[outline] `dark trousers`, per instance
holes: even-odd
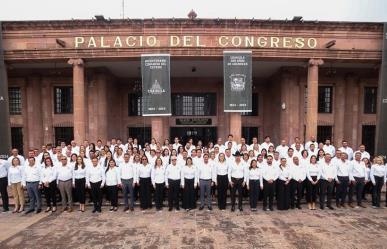
[[[243,179],[244,178],[233,178],[232,176],[231,180],[233,184],[232,188],[231,189],[231,204],[233,208],[235,207],[236,197],[236,191],[238,191],[238,208],[242,208],[243,189],[242,187]]]
[[[91,192],[92,200],[94,205],[94,209],[98,211],[101,211],[102,201],[102,192],[101,185],[102,181],[101,181],[94,183],[90,182]]]
[[[81,204],[85,204],[86,194],[86,179],[84,178],[80,178],[82,179],[75,179],[75,193],[77,197],[78,202]]]
[[[8,211],[9,209],[9,198],[7,190],[8,182],[8,178],[6,177],[2,177],[4,178],[0,178],[0,191],[2,199],[3,207],[4,210]]]
[[[351,183],[350,189],[349,192],[349,203],[352,203],[354,193],[356,193],[357,206],[362,204],[362,196],[365,182],[365,178],[362,178],[354,177],[355,181],[355,183]]]
[[[115,184],[114,186],[107,186],[107,190],[110,202],[112,207],[118,207],[118,188]]]
[[[125,208],[128,208],[129,206],[129,199],[128,194],[130,197],[130,207],[133,208],[134,206],[134,199],[133,182],[133,178],[129,179],[121,179],[122,184],[123,194],[125,206]]]
[[[41,195],[39,189],[39,182],[27,182],[26,184],[28,195],[30,199],[30,203],[29,210],[34,210],[36,205],[36,210],[40,210],[41,208]]]
[[[336,199],[336,203],[339,204],[344,205],[348,191],[349,181],[349,177],[343,176],[338,176],[338,181],[339,179],[340,184],[337,184]]]
[[[156,183],[155,186],[155,203],[156,209],[161,209],[163,207],[164,195],[164,191],[165,183]]]
[[[320,208],[324,208],[325,204],[325,197],[327,200],[327,206],[330,207],[331,205],[332,196],[333,196],[334,181],[330,182],[326,180],[321,180],[320,185]]]
[[[289,209],[290,197],[290,183],[286,184],[285,184],[286,182],[282,180],[277,180],[277,192],[276,190],[277,196],[277,209],[280,210],[287,210]]]
[[[303,189],[303,181],[299,182],[293,179],[292,179],[290,183],[290,207],[293,209],[295,207],[295,203],[296,203],[296,207],[300,207],[302,197]],[[296,199],[297,196],[297,201]]]
[[[168,204],[169,208],[172,208],[173,206],[177,209],[179,209],[179,200],[180,184],[180,180],[176,180],[168,179],[169,188],[168,197]]]
[[[57,205],[56,198],[57,184],[55,179],[54,181],[50,182],[48,186],[49,187],[44,187],[44,194],[46,199],[47,205],[47,207],[56,207]]]
[[[194,185],[194,179],[186,179],[185,177],[184,181],[183,198],[183,203],[182,207],[185,209],[195,209],[196,207],[196,199]]]
[[[264,191],[263,206],[264,211],[267,207],[267,206],[269,200],[269,208],[272,209],[273,207],[273,202],[275,190],[275,183],[277,182],[269,183],[268,181],[264,180],[264,186],[263,193]]]
[[[308,180],[307,185],[307,202],[310,203],[314,202],[315,203],[317,198],[317,194],[319,185],[319,183],[313,185],[311,181]],[[311,176],[312,180],[315,181],[317,180],[317,176]]]
[[[260,188],[260,181],[258,180],[250,180],[249,183],[249,194],[250,208],[254,209],[257,208],[258,196],[259,196]]]
[[[372,205],[378,207],[380,207],[381,197],[381,190],[384,184],[384,177],[381,177],[375,176],[375,184],[373,188],[372,201]]]
[[[218,208],[221,209],[226,209],[227,196],[228,182],[228,175],[217,175],[217,192]]]
[[[140,187],[139,191],[140,197],[140,207],[143,209],[147,209],[152,207],[151,190],[151,178],[149,177],[145,178],[141,178],[139,179]]]

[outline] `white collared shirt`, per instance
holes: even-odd
[[[38,164],[33,165],[35,166],[31,166],[29,165],[24,167],[23,177],[22,184],[25,187],[27,182],[37,182],[41,183],[41,170],[39,165],[38,167]]]
[[[120,166],[119,168],[120,174],[121,179],[129,180],[130,179],[135,179],[136,169],[135,165],[129,161],[127,162],[124,161]]]
[[[267,181],[273,180],[274,181],[278,179],[279,175],[279,168],[275,166],[273,165],[275,164],[268,165],[270,164],[266,164],[262,169],[262,173],[263,179],[265,179]]]
[[[215,168],[214,163],[209,160],[207,164],[204,161],[194,166],[197,166],[198,174],[198,180],[211,180],[215,182],[216,174],[215,176],[216,171]]]
[[[255,167],[257,168],[252,168],[247,171],[246,182],[247,185],[249,185],[249,181],[252,180],[259,180],[260,182],[260,186],[262,189],[263,185],[263,177],[262,173],[263,169],[261,168]]]
[[[216,171],[216,174],[219,175],[223,176],[228,174],[228,163],[225,161],[222,163],[218,161],[215,161],[214,163]]]
[[[0,178],[3,178],[8,176],[8,170],[11,164],[7,161],[2,159],[0,159]]]
[[[195,165],[188,166],[186,165],[182,167],[181,174],[181,184],[184,188],[185,179],[194,179],[194,184],[197,184],[198,179],[197,178],[197,169]]]
[[[149,164],[148,164],[144,166],[143,164],[139,164],[139,166],[137,168],[136,178],[137,178],[136,182],[139,183],[139,178],[147,178],[151,177],[151,172],[152,166]]]
[[[350,166],[348,161],[346,160],[347,161],[338,160],[340,161],[336,161],[335,164],[337,168],[337,177],[349,177]],[[337,178],[336,180],[338,180]]]
[[[326,160],[324,160],[320,162],[321,172],[321,178],[325,180],[332,179],[336,179],[337,175],[337,168],[330,162],[329,164],[324,161]]]
[[[57,178],[57,166],[49,166],[45,167],[46,166],[42,167],[41,174],[42,182],[45,183],[49,183],[56,180]]]
[[[119,172],[119,168],[115,166],[111,168],[111,167],[108,168],[105,175],[105,180],[106,186],[115,186],[121,184],[121,180]]]
[[[72,181],[74,185],[75,183],[75,179],[81,179],[86,178],[86,167],[87,169],[86,164],[84,168],[83,169],[81,165],[78,165],[78,169],[76,170],[74,166],[73,172],[73,176]]]
[[[11,166],[8,170],[8,183],[9,187],[12,183],[17,183],[22,182],[23,169],[22,168],[19,164],[18,166]]]
[[[162,164],[160,167],[152,167],[151,172],[151,180],[153,185],[157,184],[161,184],[165,182],[165,178],[166,166],[165,168]]]
[[[365,180],[368,180],[368,176],[366,167],[363,161],[358,161],[355,160],[351,161],[349,172],[349,177],[351,181],[355,181],[354,177],[361,178],[365,178]]]
[[[304,181],[306,179],[307,175],[307,171],[306,167],[302,164],[297,165],[293,163],[290,166],[290,177],[296,181]]]
[[[375,176],[380,177],[384,177],[384,182],[386,182],[387,180],[387,166],[384,165],[374,164],[371,167],[370,174],[370,178],[373,184],[375,185]]]
[[[227,162],[228,166],[228,178],[229,182],[232,182],[232,178],[243,178],[243,181],[246,182],[247,172],[247,167],[246,163],[242,160],[238,163],[236,162],[237,161]]]
[[[312,176],[316,176],[317,177],[316,181],[320,180],[321,176],[321,169],[320,165],[316,162],[315,164],[309,163],[310,164],[306,164],[307,170],[307,176],[308,180],[312,182],[313,181]]]
[[[92,166],[87,168],[86,173],[86,185],[90,186],[90,183],[96,183],[100,181],[101,181],[101,186],[104,186],[105,182],[105,171],[104,167],[98,164],[97,166]]]
[[[181,178],[181,167],[177,165],[169,164],[167,168],[166,167],[165,176],[165,182],[168,187],[168,180],[180,180]]]
[[[66,166],[64,166],[61,164],[57,166],[57,181],[65,181],[72,180],[73,174],[73,168],[70,164],[66,164]]]

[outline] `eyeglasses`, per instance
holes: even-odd
[[[147,161],[147,159],[145,158],[143,158],[142,161]]]
[[[172,161],[176,161],[178,159],[172,159]]]

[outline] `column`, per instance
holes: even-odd
[[[52,112],[53,114],[52,108],[53,104],[52,93],[52,89],[50,81],[51,81],[50,78],[43,78],[42,80],[41,95],[41,110],[42,114],[43,134],[43,144],[53,143],[53,121]]]
[[[26,95],[27,95],[26,99],[28,103],[26,106],[27,118],[27,125],[26,125],[28,137],[28,144],[26,152],[31,148],[40,148],[43,143],[43,131],[42,126],[43,128],[42,115],[42,107],[41,100],[42,102],[41,93],[41,81],[40,77],[35,75],[35,76],[28,77],[27,81],[26,90]]]
[[[85,88],[84,65],[84,61],[81,59],[71,59],[67,62],[73,66],[73,108],[74,130],[74,139],[77,144],[81,144],[85,140],[86,132],[86,113],[85,92]]]
[[[310,59],[308,65],[307,91],[307,99],[306,122],[306,140],[313,136],[317,137],[317,129],[318,107],[318,67],[323,64],[323,60],[319,59]]]
[[[230,112],[229,115],[230,120],[229,118],[230,123],[229,128],[230,126],[230,131],[229,133],[233,135],[234,139],[238,144],[242,135],[242,118],[241,113],[237,112]]]
[[[100,74],[97,76],[98,94],[98,99],[97,97],[98,104],[98,132],[97,136],[99,140],[100,138],[104,143],[107,141],[108,137],[108,116],[107,111],[108,107],[107,98],[107,78],[105,74]]]
[[[152,138],[153,138],[157,139],[155,140],[161,143],[163,142],[163,118],[161,117],[151,117],[151,124],[152,134]]]
[[[345,138],[344,134],[345,114],[345,101],[346,97],[345,84],[345,80],[340,77],[338,81],[336,82],[335,87],[334,94],[335,92],[334,109],[334,141],[332,141],[336,146],[337,147],[342,144],[341,143],[344,138]]]

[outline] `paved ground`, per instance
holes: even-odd
[[[151,248],[309,248],[387,248],[387,208],[375,210],[371,208],[324,211],[297,210],[266,212],[259,210],[252,214],[246,206],[244,212],[219,211],[215,207],[214,211],[169,212],[166,210],[160,213],[152,210],[143,213],[137,209],[134,213],[125,213],[120,210],[115,213],[108,212],[105,206],[101,214],[92,214],[89,206],[87,212],[62,213],[31,215],[0,214],[1,227],[0,232],[0,248]]]

